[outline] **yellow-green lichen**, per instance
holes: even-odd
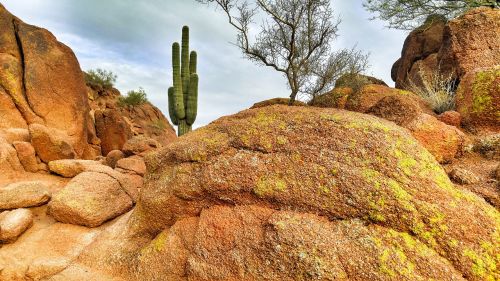
[[[487,111],[493,110],[493,104],[492,89],[492,85],[497,78],[500,77],[500,67],[492,70],[481,71],[476,74],[474,82],[472,88],[472,95],[473,93],[472,102],[472,113],[481,113]]]
[[[276,192],[282,192],[286,190],[287,186],[286,182],[282,179],[277,177],[269,177],[265,176],[260,178],[257,182],[255,187],[254,187],[253,191],[257,196],[262,197],[266,197],[264,196],[270,195]]]
[[[500,257],[497,255],[495,259],[488,253],[482,252],[484,253],[478,253],[470,249],[464,249],[463,255],[468,258],[472,261],[472,265],[471,270],[474,275],[483,279],[484,280],[497,280],[495,274],[497,267],[497,263]]]

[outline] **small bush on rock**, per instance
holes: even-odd
[[[147,95],[144,89],[140,87],[138,90],[129,91],[126,96],[121,96],[118,101],[118,105],[122,107],[129,106],[137,106],[142,104],[148,101],[147,99]]]
[[[115,82],[116,82],[117,76],[113,72],[105,70],[99,68],[94,70],[92,69],[86,72],[85,73],[85,79],[87,84],[92,87],[100,87],[104,89],[109,89],[113,87]]]
[[[409,78],[409,90],[427,101],[435,113],[440,114],[447,111],[455,110],[455,95],[457,83],[456,79],[451,75],[445,75],[441,74],[439,68],[431,73],[421,73],[422,81],[418,83]]]

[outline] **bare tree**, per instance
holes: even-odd
[[[390,28],[407,30],[411,30],[423,24],[429,16],[442,16],[449,19],[453,18],[472,8],[483,6],[495,8],[500,8],[499,0],[364,0],[363,5],[368,11],[376,14],[375,17],[388,22]]]
[[[236,46],[240,48],[246,58],[259,64],[271,67],[285,76],[291,91],[290,98],[290,105],[294,102],[298,94],[305,94],[312,97],[330,90],[337,78],[347,72],[359,73],[367,68],[368,56],[354,48],[331,52],[331,41],[337,37],[338,26],[341,20],[335,19],[329,0],[255,0],[255,4],[251,4],[246,0],[196,0],[202,3],[214,3],[226,13],[229,22],[237,31]],[[257,16],[263,17],[259,32],[254,38],[250,38],[250,29],[256,27],[253,20]]]

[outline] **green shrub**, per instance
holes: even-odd
[[[120,96],[118,101],[118,105],[122,107],[129,106],[135,106],[140,105],[148,101],[146,93],[144,89],[140,87],[138,90],[129,91],[126,96]]]
[[[104,89],[109,89],[113,87],[115,82],[116,82],[117,76],[113,72],[105,70],[99,68],[94,70],[92,69],[86,72],[85,73],[85,78],[87,85],[91,86],[92,87],[100,87]]]
[[[336,88],[345,87],[353,89],[354,93],[358,92],[366,85],[372,84],[374,83],[370,80],[368,76],[363,75],[356,73],[346,73],[342,75],[337,80],[335,86]]]

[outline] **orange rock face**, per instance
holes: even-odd
[[[121,115],[119,111],[109,109],[102,111],[98,110],[95,114],[96,126],[96,130],[97,136],[101,141],[101,150],[104,155],[107,155],[110,151],[115,150],[121,150],[128,139],[132,137],[132,132],[129,127],[125,120]]]
[[[500,59],[500,15],[500,10],[483,7],[469,11],[463,15],[446,23],[442,21],[437,20],[430,24],[425,24],[409,34],[403,47],[401,58],[392,67],[392,78],[396,83],[396,88],[408,89],[410,78],[418,87],[423,79],[427,79],[435,72],[446,77],[450,75],[459,81],[466,73],[477,68],[497,66]]]
[[[447,25],[443,37],[443,45],[440,50],[438,56],[444,71],[454,71],[457,77],[462,77],[468,72],[480,67],[492,67],[498,65],[500,60],[500,31],[500,10],[484,7],[472,10],[462,16],[450,21]]]
[[[83,76],[78,62],[74,54],[68,47],[61,43],[47,30],[26,24],[9,13],[4,7],[0,4],[0,36],[2,40],[0,44],[0,64],[3,68],[0,72],[0,110],[1,115],[0,128],[27,128],[28,125],[37,123],[64,133],[68,138],[70,144],[74,149],[77,157],[82,157],[88,145],[87,140],[88,104]]]

